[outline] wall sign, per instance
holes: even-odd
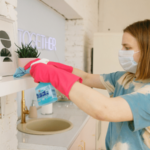
[[[0,30],[0,43],[1,41],[0,46],[1,44],[0,49],[0,58],[2,62],[11,62],[12,61],[11,58],[12,54],[11,56],[11,42],[8,32],[3,30]]]
[[[52,37],[47,37],[44,35],[30,32],[26,30],[18,29],[18,34],[19,44],[21,47],[21,43],[26,44],[30,43],[32,40],[32,47],[35,47],[36,45],[37,49],[42,50],[56,50],[56,39]]]

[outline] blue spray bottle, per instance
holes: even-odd
[[[39,85],[35,88],[38,104],[40,106],[46,105],[54,102],[58,100],[57,95],[55,89],[52,85],[51,83],[46,83],[40,82]]]
[[[58,100],[57,95],[55,89],[52,85],[51,83],[46,83],[40,82],[38,86],[35,88],[37,99],[39,106],[46,105],[54,102]],[[29,74],[30,72],[31,67],[26,70],[23,69],[25,68],[20,67],[18,69],[17,67],[15,74],[13,76],[14,78],[18,78],[21,77],[26,74]]]

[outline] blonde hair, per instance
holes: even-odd
[[[123,31],[123,32],[127,32],[131,34],[137,41],[139,48],[141,52],[140,55],[141,53],[137,67],[136,74],[138,74],[138,76],[135,80],[135,81],[149,79],[150,77],[150,20],[147,19],[143,21],[139,21],[132,24],[126,27]],[[130,72],[127,72],[122,82],[128,77],[128,79],[125,85],[133,80],[135,76],[135,74]]]

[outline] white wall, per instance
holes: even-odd
[[[63,63],[64,61],[64,52],[65,46],[64,48],[65,42],[65,18],[60,15],[52,9],[40,1],[38,0],[18,0],[18,6],[16,10],[17,10],[18,14],[18,28],[19,28],[30,31],[36,33],[42,34],[48,36],[53,37],[56,39],[57,45],[56,49],[57,48],[56,52],[59,59],[60,60],[58,60],[54,51],[42,50],[38,52],[42,52],[40,56],[41,59],[42,57],[47,58],[52,61],[59,61]]]
[[[100,0],[99,5],[99,32],[121,32],[124,28],[130,24],[131,24],[136,21],[147,19],[150,19],[150,1],[148,0]]]
[[[43,50],[39,50],[39,52],[41,52],[40,58],[47,58],[51,61],[54,61],[64,63],[65,57],[65,21],[64,17],[63,17],[48,6],[40,1],[38,0],[18,0],[18,6],[16,10],[17,10],[18,14],[18,28],[32,32],[44,35],[50,37],[52,37],[56,39],[56,51]],[[29,108],[31,104],[32,99],[36,99],[35,92],[34,88],[32,89],[25,90],[25,96],[26,104],[28,107]],[[18,108],[18,115],[20,116],[21,111],[20,107],[21,103],[21,92],[18,92],[17,96]]]

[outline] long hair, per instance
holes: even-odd
[[[138,74],[137,79],[136,77],[135,81],[141,80],[150,79],[150,20],[146,19],[146,20],[136,22],[126,27],[123,31],[123,32],[127,32],[131,34],[136,40],[138,44],[140,51],[140,56],[139,61],[137,67],[136,74]],[[130,72],[126,72],[125,77],[124,76],[123,83],[125,79],[128,78],[126,84],[132,81],[135,76],[135,74]]]

